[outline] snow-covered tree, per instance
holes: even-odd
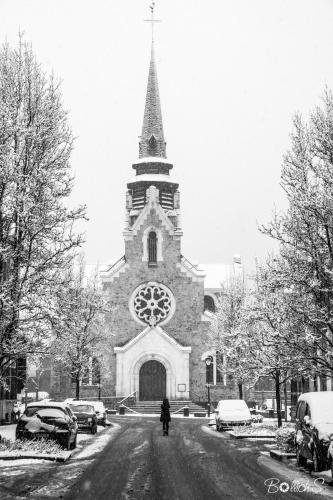
[[[58,364],[61,368],[75,383],[77,399],[80,395],[80,384],[87,371],[93,368],[92,360],[96,361],[100,370],[103,365],[104,354],[109,354],[110,348],[110,336],[105,321],[105,314],[110,311],[105,296],[99,286],[97,271],[91,276],[87,276],[84,261],[80,258],[79,263],[73,266],[68,277],[68,286],[61,289],[56,295],[55,314],[53,320],[53,326],[54,338],[51,349],[53,361]]]
[[[20,38],[18,46],[13,48],[6,44],[0,48],[0,385],[5,383],[6,373],[29,354],[44,350],[50,330],[49,317],[52,313],[52,298],[57,289],[66,285],[66,275],[64,271],[70,264],[75,250],[80,246],[82,239],[74,230],[75,222],[85,216],[85,208],[69,209],[66,205],[66,200],[71,193],[73,182],[70,171],[69,161],[73,143],[73,138],[62,102],[59,83],[52,76],[48,77],[42,70],[29,46]]]
[[[286,340],[290,338],[297,338],[299,327],[297,319],[292,313],[288,304],[289,297],[278,278],[282,263],[276,258],[268,258],[266,263],[257,267],[256,274],[256,287],[252,295],[252,300],[248,304],[246,316],[246,325],[245,333],[248,357],[257,368],[260,376],[268,376],[274,380],[278,420],[278,425],[282,426],[281,409],[281,387],[292,378],[305,373],[309,368],[306,361],[300,353],[296,342],[291,346]]]
[[[243,273],[239,274],[232,275],[222,284],[221,291],[217,301],[215,315],[212,317],[209,338],[210,347],[219,354],[216,358],[216,366],[223,376],[231,376],[237,384],[240,398],[243,399],[243,389],[244,385],[253,385],[256,378],[256,371],[251,359],[248,356],[247,336],[243,334],[246,328],[245,319],[246,305],[249,295]]]
[[[291,349],[300,351],[305,361],[311,364],[313,372],[325,378],[332,375],[333,343],[333,95],[327,89],[323,98],[323,106],[315,109],[306,124],[298,114],[294,120],[294,128],[292,136],[292,147],[284,159],[282,173],[282,186],[287,196],[289,206],[284,214],[274,214],[273,221],[261,230],[280,242],[280,267],[274,271],[280,287],[285,290],[286,302],[297,324],[295,335],[286,334],[285,339]]]

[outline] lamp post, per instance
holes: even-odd
[[[208,382],[206,385],[207,389],[208,407],[207,411],[208,415],[209,418],[210,416],[211,405],[210,398],[210,385],[212,385]],[[208,356],[205,360],[206,366],[208,367],[213,363],[213,359],[212,356]]]

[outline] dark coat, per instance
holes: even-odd
[[[170,409],[170,407],[169,403],[165,404],[162,404],[161,407],[161,412],[160,421],[163,422],[169,422],[171,421],[170,412],[169,407]]]

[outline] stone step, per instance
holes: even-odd
[[[137,401],[136,403],[125,405],[139,413],[148,414],[159,414],[161,406],[161,401]],[[172,413],[176,412],[181,409],[185,406],[189,406],[189,412],[191,413],[204,411],[203,407],[190,401],[170,401],[170,412]],[[181,411],[178,412],[181,413]]]

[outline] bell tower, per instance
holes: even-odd
[[[139,145],[139,159],[131,166],[135,171],[135,177],[127,184],[126,207],[126,217],[125,236],[130,233],[138,217],[148,202],[150,186],[154,186],[157,191],[157,201],[160,205],[171,222],[174,228],[180,230],[180,212],[178,183],[175,182],[170,174],[174,166],[167,159],[159,91],[155,58],[154,41],[152,41],[151,54],[143,122]]]

